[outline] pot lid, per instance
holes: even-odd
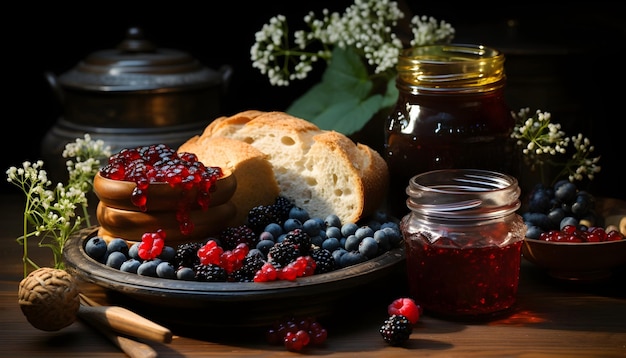
[[[82,90],[108,92],[147,91],[172,91],[187,90],[201,87],[218,86],[222,84],[223,79],[221,74],[202,65],[195,58],[184,52],[172,49],[158,48],[151,42],[145,39],[142,29],[133,27],[128,30],[126,37],[116,48],[98,51],[89,55],[74,68],[59,76],[58,81],[62,87]]]

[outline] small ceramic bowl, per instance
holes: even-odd
[[[225,172],[223,177],[219,178],[214,185],[215,190],[211,192],[209,207],[205,211],[193,200],[197,193],[196,189],[185,191],[178,187],[173,187],[166,183],[151,183],[147,191],[147,211],[142,211],[131,202],[131,194],[136,186],[135,182],[114,180],[102,177],[99,173],[94,177],[94,191],[99,200],[96,213],[96,217],[100,226],[98,233],[106,239],[121,237],[130,242],[141,241],[142,234],[160,229],[165,231],[167,245],[175,246],[181,243],[200,240],[225,228],[228,221],[236,215],[236,207],[230,200],[236,189],[237,184],[235,176],[229,172]],[[193,228],[189,234],[183,234],[180,229],[180,224],[177,219],[178,207],[182,199],[190,203],[189,212],[189,219],[193,224]]]
[[[618,241],[587,243],[573,243],[551,242],[526,238],[522,247],[522,254],[525,259],[541,268],[545,269],[551,276],[559,279],[583,281],[589,281],[605,279],[611,276],[614,270],[626,265],[626,239]],[[605,198],[599,198],[596,203],[596,209],[602,218],[604,226],[619,223],[620,219],[626,216],[626,202],[617,199]]]

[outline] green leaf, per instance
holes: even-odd
[[[395,89],[395,78],[388,79],[386,93],[373,93],[374,84],[368,73],[367,69],[360,57],[353,51],[336,48],[333,52],[332,58],[320,82],[312,87],[304,94],[290,105],[286,112],[292,115],[309,120],[322,129],[333,130],[349,135],[359,130],[381,109],[394,104],[397,98],[397,89]]]

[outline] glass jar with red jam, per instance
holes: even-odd
[[[517,295],[521,256],[521,249],[526,229],[523,219],[515,212],[520,206],[518,181],[512,176],[491,171],[472,169],[444,169],[419,174],[410,179],[406,192],[408,196],[406,204],[410,211],[401,221],[400,226],[405,242],[408,285],[411,296],[428,313],[445,317],[468,318],[488,318],[502,314],[514,304]]]
[[[389,203],[389,211],[399,218],[408,212],[404,204],[404,188],[409,179],[414,175],[428,171],[453,168],[477,168],[515,175],[514,147],[510,137],[516,123],[505,100],[504,91],[505,87],[504,54],[498,50],[478,45],[433,45],[412,48],[403,51],[398,58],[396,85],[399,91],[397,103],[388,116],[385,128],[385,144],[384,153],[391,176]]]

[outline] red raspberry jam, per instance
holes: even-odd
[[[505,310],[512,306],[515,302],[518,288],[519,272],[521,257],[520,253],[522,241],[518,241],[506,246],[466,247],[457,247],[449,238],[441,238],[433,244],[422,234],[418,233],[406,238],[407,246],[407,274],[411,293],[417,302],[428,311],[448,316],[460,316],[483,315]]]
[[[515,302],[518,286],[522,244],[526,228],[522,218],[514,212],[520,207],[519,196],[520,192],[516,178],[490,171],[470,169],[448,169],[423,173],[412,178],[406,191],[409,196],[407,207],[412,211],[402,219],[400,225],[406,247],[406,262],[408,285],[411,296],[428,313],[450,317],[488,318],[511,307]]]
[[[210,201],[210,193],[214,184],[223,174],[221,168],[206,166],[200,162],[195,154],[189,153],[180,153],[164,144],[159,144],[126,149],[123,149],[109,158],[107,165],[100,169],[100,173],[103,177],[115,180],[133,181],[136,185],[131,195],[131,200],[140,210],[145,212],[147,208],[149,183],[166,182],[172,187],[180,187],[185,191],[197,188],[196,203],[204,210],[208,209]],[[184,235],[190,234],[193,230],[194,226],[189,214],[190,208],[193,203],[181,201],[176,209],[176,218],[179,224],[180,232]]]

